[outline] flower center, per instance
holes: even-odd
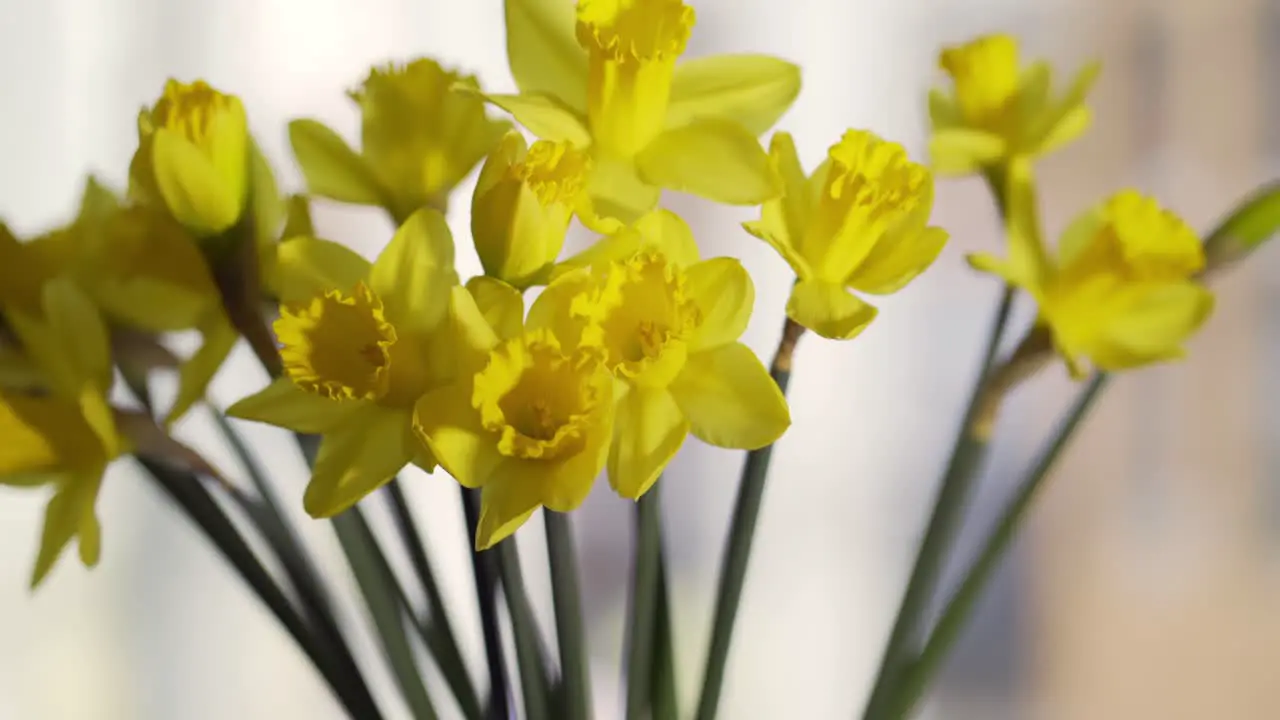
[[[588,154],[578,150],[568,143],[539,140],[530,147],[523,161],[513,164],[510,169],[512,176],[529,187],[543,206],[558,204],[568,205],[573,203],[585,187],[591,164]]]
[[[682,367],[687,353],[686,339],[701,323],[701,313],[685,289],[685,274],[658,252],[642,252],[626,260],[612,263],[602,274],[595,290],[586,292],[573,300],[570,309],[571,315],[587,319],[582,342],[602,346],[606,354],[606,364],[615,375],[646,384],[666,385]]]
[[[850,130],[829,151],[830,167],[823,185],[813,221],[801,245],[801,252],[823,279],[840,283],[863,260],[883,234],[911,214],[928,194],[929,172],[921,165],[910,161],[904,148],[899,144],[883,140],[869,132]]]
[[[589,54],[588,101],[588,118],[593,140],[601,152],[611,157],[629,159],[642,149],[662,130],[668,104],[674,63],[684,51],[695,20],[695,11],[679,0],[578,0],[576,33],[579,43]]]
[[[200,79],[188,85],[171,79],[165,85],[163,94],[152,111],[150,121],[153,129],[161,127],[178,133],[196,145],[203,145],[217,117],[233,110],[237,102],[235,98],[221,93]]]
[[[583,445],[591,415],[599,405],[600,389],[596,380],[600,365],[598,356],[588,347],[566,353],[553,336],[543,330],[507,342],[494,349],[485,368],[475,376],[472,403],[480,414],[483,427],[499,436],[498,451],[508,457],[551,460],[577,452]]]
[[[274,327],[281,346],[281,355],[286,375],[303,389],[334,400],[360,399],[379,399],[387,394],[390,377],[391,350],[397,339],[395,329],[385,318],[382,301],[363,283],[358,283],[350,295],[334,290],[312,299],[306,306],[283,307]]]
[[[1013,37],[1001,34],[983,37],[965,45],[944,50],[940,56],[940,67],[952,78],[960,111],[968,122],[991,131],[1003,133],[1008,127],[1015,105],[1019,86],[1018,49],[1017,41]]]
[[[1183,280],[1204,268],[1205,260],[1202,244],[1192,229],[1179,217],[1161,207],[1155,200],[1128,189],[1112,197],[1104,206],[1105,225],[1102,230],[1104,242],[1113,243],[1131,276],[1146,280]]]

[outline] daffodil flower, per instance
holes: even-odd
[[[138,119],[139,145],[130,168],[131,193],[144,200],[161,201],[181,224],[201,236],[217,235],[229,229],[239,221],[247,205],[250,180],[250,141],[245,111],[239,98],[222,93],[201,80],[188,84],[169,79],[162,95],[152,108],[142,110]]]
[[[993,273],[1026,290],[1039,304],[1038,323],[1051,330],[1054,345],[1066,361],[1073,377],[1080,380],[1086,372],[1085,359],[1101,370],[1116,371],[1184,357],[1183,343],[1209,318],[1215,302],[1212,293],[1195,280],[1205,266],[1204,250],[1195,233],[1177,216],[1161,207],[1156,201],[1133,190],[1124,190],[1079,216],[1060,237],[1056,257],[1050,259],[1042,247],[1031,194],[1025,181],[1011,188],[1013,232],[1029,236],[1010,247],[1026,248],[1025,256],[1003,260],[981,253],[968,258],[974,268]]]
[[[591,165],[590,156],[565,142],[537,141],[529,148],[520,132],[509,132],[485,161],[472,200],[471,225],[474,244],[486,274],[521,289],[544,282],[562,248],[570,223],[576,213],[586,224],[598,227],[605,223],[595,216],[586,187]]]
[[[608,466],[610,482],[619,494],[636,500],[650,488],[690,433],[709,444],[723,448],[756,449],[773,443],[790,425],[789,410],[779,389],[755,354],[738,340],[750,319],[755,289],[745,269],[732,257],[700,261],[689,226],[672,213],[661,209],[643,217],[633,228],[601,240],[584,260],[590,265],[561,273],[532,305],[528,321],[530,329],[551,331],[568,349],[582,345],[603,347],[606,364],[618,382],[617,416]]]
[[[783,197],[763,205],[761,219],[743,224],[748,232],[766,241],[786,260],[798,277],[787,305],[787,316],[801,325],[829,339],[852,339],[874,319],[878,310],[851,293],[850,289],[874,295],[895,293],[924,271],[937,257],[948,237],[944,230],[928,225],[933,201],[933,179],[927,168],[909,160],[904,148],[866,131],[850,130],[829,150],[827,160],[807,179],[800,164],[792,138],[784,132],[774,133],[769,156],[786,189]]]
[[[323,436],[303,504],[312,517],[336,516],[385,483],[412,461],[430,472],[435,463],[412,431],[415,402],[426,392],[453,379],[451,326],[447,321],[450,289],[457,284],[453,240],[440,212],[423,208],[409,217],[372,265],[342,246],[322,240],[296,239],[281,245],[280,272],[289,279],[282,288],[282,316],[275,323],[285,374],[259,393],[238,401],[227,414]]]
[[[445,209],[449,192],[486,156],[510,126],[508,122],[487,117],[483,101],[477,96],[453,92],[455,85],[479,90],[474,77],[446,69],[432,59],[420,58],[403,65],[373,67],[361,87],[349,93],[362,112],[361,151],[357,153],[333,131],[315,120],[301,119],[289,123],[290,143],[312,194],[342,202],[383,207],[399,222],[423,206]]]
[[[1060,96],[1054,96],[1049,65],[1042,61],[1020,69],[1017,39],[1004,34],[983,36],[962,46],[947,48],[940,54],[939,65],[953,80],[954,95],[935,88],[928,97],[932,131],[930,144],[931,164],[939,174],[965,175],[1008,162],[1015,158],[1045,155],[1080,136],[1091,123],[1091,110],[1083,103],[1101,68],[1094,62],[1078,72],[1068,89]]]
[[[538,137],[589,147],[596,161],[590,188],[600,214],[628,224],[656,205],[662,188],[693,193],[723,203],[753,206],[779,194],[756,136],[769,129],[794,101],[800,90],[800,70],[791,63],[762,55],[725,55],[680,62],[695,21],[695,11],[680,0],[580,0],[575,11],[570,3],[541,0],[506,0],[507,58],[521,94],[488,96]]]

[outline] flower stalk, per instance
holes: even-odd
[[[588,656],[576,551],[571,524],[568,515],[549,511],[544,514],[545,531],[550,560],[550,568],[558,644],[561,664],[561,688],[563,700],[562,717],[566,720],[585,720],[591,716],[591,697]]]

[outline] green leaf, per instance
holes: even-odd
[[[1206,272],[1240,261],[1280,231],[1280,182],[1274,182],[1256,190],[1231,212],[1208,237],[1205,242],[1207,265]]]
[[[312,194],[347,203],[378,206],[384,205],[384,194],[375,176],[363,157],[350,148],[334,131],[317,121],[306,119],[290,121],[289,132],[290,142],[296,159]]]

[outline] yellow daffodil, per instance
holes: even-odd
[[[201,236],[218,235],[239,222],[247,204],[250,180],[250,142],[245,111],[238,97],[221,93],[200,79],[188,85],[171,79],[166,82],[163,94],[153,107],[142,111],[138,118],[139,145],[130,170],[132,192],[144,199],[162,202],[181,224]]]
[[[417,403],[416,428],[441,465],[465,487],[481,488],[481,511],[474,544],[477,550],[486,549],[512,534],[539,506],[565,513],[580,506],[606,462],[613,424],[613,381],[605,365],[603,348],[582,342],[568,348],[546,329],[525,333],[517,326],[501,337],[483,316],[472,293],[462,288],[453,289],[451,315],[457,331],[458,381],[428,393]],[[519,294],[505,296],[519,317]]]
[[[1039,305],[1039,323],[1047,325],[1074,378],[1082,378],[1085,358],[1101,370],[1120,370],[1183,357],[1183,343],[1207,320],[1214,306],[1214,296],[1195,279],[1205,267],[1205,256],[1198,237],[1182,220],[1150,198],[1130,189],[1119,193],[1077,218],[1060,237],[1056,259],[1048,258],[1042,248],[1029,193],[1024,186],[1011,193],[1015,218],[1012,231],[1029,235],[1024,241],[1010,246],[1028,248],[1025,258],[1003,261],[986,254],[971,256],[970,263],[977,269],[992,272],[1029,292]]]
[[[629,223],[657,204],[661,188],[688,192],[728,204],[755,205],[779,194],[756,136],[769,129],[794,101],[800,90],[800,70],[791,63],[762,55],[725,55],[680,62],[694,24],[696,12],[679,0],[581,0],[576,4],[538,0],[506,0],[507,54],[520,94],[489,96],[538,137],[590,147],[595,162],[590,189],[600,214]]]
[[[433,60],[421,57],[406,64],[374,67],[360,88],[349,93],[362,112],[361,152],[356,153],[334,132],[315,120],[294,120],[289,127],[291,145],[312,194],[343,202],[383,207],[400,223],[420,207],[446,208],[448,194],[496,144],[510,124],[487,116],[483,101],[474,95],[452,92],[455,85],[479,90],[475,77],[446,69]]]
[[[1091,110],[1083,103],[1101,68],[1094,62],[1078,72],[1065,94],[1053,96],[1050,67],[1045,61],[1036,62],[1024,69],[1020,67],[1017,39],[1004,34],[983,36],[962,46],[947,48],[940,54],[939,65],[953,81],[953,96],[935,88],[928,97],[932,131],[930,144],[931,163],[937,172],[950,175],[970,174],[1021,157],[1043,156],[1080,136],[1091,123]]]
[[[453,378],[451,328],[447,320],[450,289],[457,284],[453,240],[440,212],[423,208],[409,217],[372,265],[348,249],[322,240],[296,239],[281,245],[280,271],[291,278],[282,289],[282,316],[275,323],[285,374],[261,392],[240,401],[228,410],[229,415],[323,436],[304,500],[306,511],[317,518],[338,514],[388,481],[411,461],[430,471],[435,463],[412,432],[414,404],[425,393]]]
[[[594,215],[586,188],[591,161],[587,154],[564,142],[537,141],[529,148],[520,133],[512,132],[506,135],[484,164],[473,196],[471,218],[472,233],[478,255],[487,275],[501,280],[519,289],[546,282],[546,276],[560,252],[574,213],[592,225],[601,225]]]
[[[787,314],[793,321],[829,339],[852,339],[875,318],[877,310],[851,293],[850,289],[874,295],[895,293],[927,268],[935,259],[948,238],[944,230],[928,225],[933,199],[933,179],[927,168],[909,160],[904,148],[866,131],[850,130],[829,150],[827,160],[807,179],[801,166],[791,137],[785,133],[774,133],[769,158],[787,188],[783,197],[763,205],[761,220],[745,223],[745,230],[769,243],[789,264],[798,278],[787,305]]]
[[[619,382],[615,430],[608,466],[611,485],[623,496],[635,499],[646,493],[690,432],[708,444],[727,448],[756,449],[773,443],[790,425],[789,409],[775,382],[751,350],[737,340],[747,326],[754,302],[754,284],[736,259],[716,258],[700,262],[689,226],[669,211],[654,211],[628,230],[603,239],[590,251],[589,266],[563,272],[538,298],[529,312],[529,328],[550,331],[568,348],[602,346],[607,366]]]

